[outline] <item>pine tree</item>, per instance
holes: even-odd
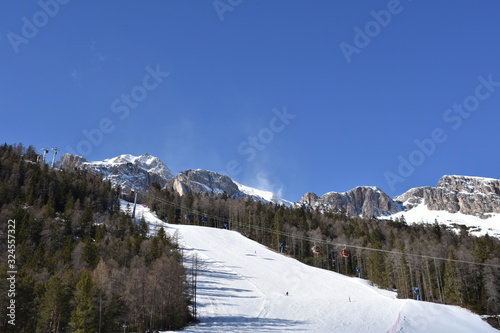
[[[92,226],[92,208],[90,204],[91,203],[87,203],[82,214],[80,218],[78,228],[79,226],[80,236],[83,238],[90,235],[91,230]]]
[[[74,310],[71,312],[70,327],[74,333],[88,333],[96,331],[98,327],[98,317],[99,313],[96,307],[97,302],[96,299],[96,294],[90,274],[86,271],[80,273],[74,296],[75,306]]]
[[[142,216],[140,222],[139,231],[140,229],[140,234],[143,239],[146,239],[149,231],[149,227],[145,220],[144,216]]]
[[[449,250],[448,259],[451,259],[446,262],[444,267],[443,280],[443,291],[445,302],[449,304],[462,304],[461,291],[461,284],[457,267],[457,263],[453,260],[457,259],[452,249]]]
[[[69,286],[65,284],[59,275],[53,275],[46,284],[46,290],[41,300],[40,305],[37,329],[37,332],[43,333],[46,332],[64,332],[68,321],[68,313],[70,294]]]
[[[89,237],[87,237],[84,242],[84,245],[82,253],[82,261],[86,263],[91,269],[94,269],[97,265],[99,261],[99,251],[94,241]]]
[[[161,240],[163,244],[166,244],[167,242],[167,236],[164,228],[162,227],[160,227],[157,233],[157,237]]]

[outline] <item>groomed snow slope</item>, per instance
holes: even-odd
[[[186,264],[189,268],[191,259],[196,254],[202,265],[199,272],[197,305],[200,323],[187,328],[185,332],[345,332],[351,333],[362,332],[498,332],[475,315],[461,308],[411,300],[396,299],[394,293],[371,287],[367,281],[304,265],[296,260],[272,251],[234,231],[194,226],[165,224],[146,208],[138,205],[137,216],[146,218],[153,233],[161,226],[171,235],[176,235],[187,258]]]

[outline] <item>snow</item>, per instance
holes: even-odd
[[[101,161],[101,163],[108,164],[116,164],[131,163],[135,163],[138,161],[144,164],[148,165],[153,163],[157,163],[157,158],[148,154],[144,154],[139,156],[135,156],[130,154],[125,154]]]
[[[196,255],[201,263],[199,271],[197,302],[199,323],[188,327],[184,332],[192,333],[213,332],[375,332],[454,332],[498,332],[477,316],[462,308],[405,299],[397,299],[395,293],[372,287],[366,280],[348,277],[329,271],[305,265],[296,260],[268,249],[234,231],[196,226],[166,224],[160,220],[147,207],[137,206],[137,217],[144,217],[153,233],[163,226],[168,234],[177,236],[186,258],[186,268],[190,268],[192,258]],[[128,204],[122,200],[122,210]]]
[[[453,224],[464,225],[471,228],[470,230],[470,234],[477,236],[485,235],[487,233],[491,236],[500,237],[500,214],[490,213],[488,219],[482,219],[478,217],[464,214],[459,212],[455,213],[451,213],[446,211],[441,211],[429,210],[425,204],[422,203],[407,211],[403,211],[387,216],[381,216],[380,219],[394,219],[404,216],[407,223],[428,223],[432,224],[437,220],[439,224],[442,224],[454,227]]]
[[[335,195],[337,194],[344,195],[357,190],[359,188],[367,189],[371,189],[372,191],[381,193],[385,194],[379,187],[375,186],[356,186],[356,187],[347,191],[341,192],[331,191],[324,194],[321,196]]]
[[[485,177],[475,176],[455,175],[445,175],[440,178],[451,178],[462,179],[467,181],[486,182],[496,182],[499,180],[497,179]]]
[[[241,184],[238,183],[233,180],[233,182],[237,185],[239,190],[244,193],[251,196],[259,197],[265,200],[265,201],[279,204],[287,206],[293,206],[293,202],[283,199],[279,197],[271,191],[267,191],[258,189]]]
[[[172,173],[166,165],[160,160],[158,158],[146,153],[139,156],[135,156],[130,154],[125,154],[121,155],[111,158],[100,161],[88,162],[84,163],[84,164],[92,166],[102,167],[117,166],[129,163],[136,165],[146,171],[152,173],[156,173],[161,175],[169,179],[173,177]]]

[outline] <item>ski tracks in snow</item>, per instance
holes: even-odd
[[[203,250],[189,247],[181,238],[179,244],[184,252],[186,258],[185,262],[185,266],[188,271],[192,269],[192,261],[195,254],[198,258],[197,299],[198,318],[203,322],[201,326],[207,327],[207,332],[221,332],[234,328],[234,322],[239,322],[244,321],[244,317],[253,318],[260,318],[265,317],[269,308],[266,296],[249,278],[238,273],[228,265],[211,257]],[[256,309],[250,313],[248,309]]]

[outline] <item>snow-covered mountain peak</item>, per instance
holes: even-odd
[[[121,155],[98,162],[92,162],[92,163],[115,164],[122,164],[131,163],[144,166],[151,167],[162,167],[168,169],[162,161],[157,157],[151,155],[147,153],[137,156],[129,154],[125,154]]]
[[[142,169],[150,173],[155,173],[166,179],[171,179],[173,175],[169,168],[158,158],[147,153],[137,156],[129,154],[125,154],[121,155],[101,161],[87,162],[88,165],[100,166],[104,167],[109,166],[118,166],[120,165],[129,167],[133,165]]]
[[[64,154],[61,159],[61,164],[62,168],[71,169],[77,168],[90,171],[101,175],[103,179],[109,180],[114,187],[119,187],[124,190],[133,190],[145,192],[153,182],[157,182],[162,186],[173,177],[172,172],[160,159],[149,154],[144,154],[139,156],[135,156],[130,154],[125,154],[100,161],[96,161],[90,162],[80,157],[69,154]]]
[[[111,158],[102,160],[101,163],[110,164],[115,164],[132,163],[137,157],[130,154],[124,154]]]
[[[430,210],[441,210],[453,213],[460,212],[469,215],[484,217],[486,213],[500,213],[500,180],[489,178],[452,175],[447,175],[440,178],[435,188],[429,186],[414,188],[399,196],[394,199],[404,203],[407,211],[419,204],[425,204]]]
[[[235,182],[235,183],[238,187],[240,191],[250,196],[263,198],[265,201],[269,202],[288,206],[292,206],[294,204],[293,203],[280,197],[274,193],[270,191],[262,190],[251,187]]]
[[[453,175],[447,175],[440,178],[435,188],[429,186],[413,188],[401,195],[393,198],[397,201],[401,202],[406,210],[391,216],[395,218],[404,215],[407,222],[415,222],[440,223],[456,227],[462,225],[468,227],[473,234],[482,235],[486,233],[500,237],[500,180],[490,178]]]
[[[354,188],[344,192],[330,192],[326,194],[333,193],[344,194],[349,193],[355,191],[367,191],[369,190],[375,192],[383,193],[385,194],[379,187],[375,186],[358,186]]]

